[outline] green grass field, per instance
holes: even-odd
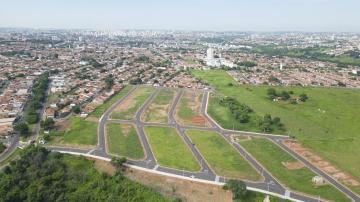
[[[200,171],[200,166],[192,153],[180,136],[174,128],[166,127],[160,127],[150,126],[145,128],[145,131],[153,152],[158,163],[163,166],[177,169],[181,170],[194,171]]]
[[[112,97],[106,101],[101,105],[96,108],[90,115],[95,117],[100,118],[107,109],[111,107],[114,103],[126,95],[132,88],[132,86],[130,85],[126,85],[122,90]]]
[[[86,120],[82,118],[73,116],[69,118],[69,127],[68,129],[64,131],[56,130],[55,129],[51,130],[49,134],[51,138],[49,142],[49,144],[67,144],[77,146],[75,145],[94,146],[97,144],[98,137],[97,136],[97,128],[98,124],[94,122]],[[43,135],[43,130],[42,133]]]
[[[220,135],[215,132],[208,131],[192,130],[187,130],[187,134],[195,145],[199,150],[209,164],[212,169],[219,175],[224,176],[230,178],[236,178],[250,180],[259,180],[261,177],[235,149],[224,139]]]
[[[342,170],[347,172],[355,177],[360,181],[360,158],[353,154],[360,152],[360,140],[359,136],[360,126],[360,91],[353,89],[325,88],[283,87],[276,87],[276,91],[287,90],[292,90],[296,94],[306,93],[310,98],[304,103],[293,105],[283,102],[273,102],[267,98],[266,92],[269,87],[261,86],[238,85],[236,81],[224,71],[220,70],[212,70],[210,71],[193,71],[192,73],[197,77],[211,84],[216,90],[218,94],[230,96],[235,98],[239,101],[248,105],[259,115],[269,114],[280,117],[290,135],[294,136],[298,139],[305,145],[323,157]],[[360,194],[360,188],[350,187],[356,190]],[[219,120],[220,125],[229,126]],[[228,85],[230,83],[237,85],[232,87]]]
[[[115,154],[120,156],[124,156],[133,159],[141,159],[145,157],[144,152],[138,136],[136,131],[133,125],[126,124],[122,124],[110,123],[106,125],[107,139],[107,143],[110,153]]]
[[[128,97],[127,96],[128,106],[119,110],[115,109],[111,115],[112,120],[113,119],[130,120],[134,118],[137,111],[144,103],[149,96],[154,92],[154,88],[149,87],[141,86],[133,92],[133,94]],[[126,100],[122,103],[123,105],[126,101]]]
[[[281,182],[293,190],[313,195],[314,197],[320,196],[325,199],[337,201],[349,201],[349,199],[339,191],[335,188],[330,185],[320,186],[316,186],[311,182],[312,178],[316,175],[306,167],[300,169],[290,170],[285,167],[282,163],[292,162],[296,162],[296,159],[295,159],[272,142],[266,139],[262,138],[254,138],[250,140],[240,141],[240,144],[249,152],[271,173]]]
[[[175,94],[174,90],[168,89],[161,89],[159,93],[151,103],[145,111],[144,116],[144,121],[146,122],[159,123],[167,123],[168,119],[168,115],[170,108],[171,105],[174,98]]]

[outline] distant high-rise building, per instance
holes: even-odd
[[[214,58],[214,52],[213,47],[212,49],[211,47],[207,49],[207,60],[213,60]]]

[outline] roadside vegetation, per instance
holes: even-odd
[[[317,175],[310,170],[276,145],[272,142],[266,139],[262,138],[253,138],[249,140],[239,141],[240,144],[249,152],[271,173],[280,181],[291,189],[295,191],[299,191],[304,193],[313,195],[314,197],[321,196],[321,198],[330,200],[339,201],[350,201],[347,197],[331,185],[321,185],[317,186],[312,182],[312,178]]]
[[[19,158],[19,156],[22,150],[18,148],[17,148],[12,152],[13,153],[1,162],[0,163],[0,171],[1,173],[1,169],[5,166],[9,164],[11,162],[18,158]]]
[[[0,144],[0,155],[6,148],[6,147],[1,141]]]
[[[130,85],[128,85],[123,88],[123,89],[107,100],[101,105],[96,108],[93,112],[91,112],[90,116],[93,116],[99,118],[103,115],[105,111],[109,108],[117,101],[124,97],[132,88],[132,86]]]
[[[38,122],[39,120],[39,115],[37,111],[37,110],[41,109],[42,106],[45,99],[46,91],[49,81],[49,73],[47,72],[39,76],[35,81],[33,85],[32,90],[31,99],[29,99],[29,101],[26,106],[25,117],[27,123],[30,124],[34,124]]]
[[[192,130],[188,130],[186,133],[204,157],[208,163],[210,167],[214,170],[217,175],[224,176],[229,178],[233,178],[251,180],[255,181],[260,179],[261,177],[247,161],[223,138],[218,133],[210,131]]]
[[[106,125],[106,131],[108,148],[111,154],[114,154],[119,156],[123,156],[132,159],[141,159],[145,157],[144,152],[137,133],[133,125],[127,124],[110,123]]]
[[[274,117],[279,117],[286,128],[286,134],[297,139],[305,146],[309,148],[320,156],[330,161],[331,164],[355,177],[357,181],[360,181],[360,159],[354,153],[360,153],[360,139],[356,138],[360,129],[360,91],[355,89],[295,87],[273,87],[277,92],[286,91],[292,91],[296,94],[305,93],[310,99],[299,105],[294,105],[283,102],[275,102],[269,99],[267,95],[268,86],[258,86],[240,85],[229,75],[225,71],[219,70],[211,70],[209,71],[192,71],[194,75],[214,87],[219,95],[232,97],[240,102],[245,104],[252,108],[257,114],[261,115],[270,114]],[[225,128],[232,129],[231,118],[227,117],[222,120],[220,115],[216,116],[211,112],[213,103],[210,99],[209,108],[209,114]],[[359,189],[349,186],[359,194]],[[230,116],[231,114],[223,113],[223,116]],[[223,122],[227,119],[231,123]],[[228,86],[229,82],[232,86]],[[279,133],[275,131],[272,133]]]
[[[125,178],[119,170],[113,176],[97,171],[94,167],[94,162],[81,157],[75,157],[48,151],[44,148],[30,146],[21,153],[21,158],[13,162],[0,173],[0,195],[2,201],[140,201],[172,201],[169,199],[165,198],[151,189]]]
[[[166,127],[161,127],[149,126],[144,128],[153,152],[158,163],[163,166],[177,169],[181,170],[194,171],[200,171],[200,166],[191,151],[183,140],[174,128]]]

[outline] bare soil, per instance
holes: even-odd
[[[300,162],[296,161],[298,162],[282,162],[282,163],[287,169],[292,170],[296,170],[300,169],[304,167],[304,164]]]
[[[190,202],[232,202],[232,192],[223,190],[221,186],[213,185],[209,185],[204,183],[196,182],[174,178],[146,172],[133,169],[126,169],[125,176],[133,180],[142,184],[150,187],[164,195],[173,198],[179,198],[183,201]]]
[[[298,154],[306,159],[314,165],[325,172],[330,175],[334,178],[350,186],[360,186],[360,182],[355,179],[354,177],[349,174],[342,171],[333,165],[329,162],[325,160],[320,156],[311,151],[307,148],[303,147],[299,142],[295,141],[284,141],[284,144],[289,148]]]

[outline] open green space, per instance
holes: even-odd
[[[130,120],[134,118],[136,113],[150,95],[154,92],[154,88],[150,87],[140,86],[142,87],[137,88],[128,98],[115,109],[111,115],[112,120],[113,119]]]
[[[111,154],[119,155],[120,156],[124,156],[133,159],[140,159],[144,158],[144,152],[138,136],[136,130],[133,125],[127,124],[110,123],[106,125],[107,141],[108,148]]]
[[[312,181],[312,178],[317,175],[305,167],[297,169],[289,169],[284,166],[283,163],[292,163],[298,161],[284,151],[272,142],[266,139],[262,138],[253,138],[250,140],[246,140],[238,142],[259,161],[270,173],[284,184],[294,191],[298,191],[315,196],[321,196],[321,198],[336,201],[350,201],[347,197],[331,185],[316,186]]]
[[[218,133],[210,131],[192,130],[187,130],[187,134],[195,145],[199,150],[209,164],[211,168],[215,171],[217,175],[224,176],[230,178],[236,178],[250,180],[259,180],[261,177],[247,161],[223,138]]]
[[[339,168],[355,177],[360,181],[360,158],[353,154],[360,153],[360,139],[359,135],[360,127],[360,91],[355,89],[327,88],[284,87],[271,87],[279,91],[292,91],[296,94],[306,93],[309,98],[306,102],[295,105],[283,102],[274,102],[267,97],[267,92],[268,86],[260,86],[240,85],[229,75],[225,71],[219,70],[212,70],[208,71],[193,71],[192,73],[197,77],[208,83],[215,88],[218,94],[224,96],[230,96],[251,107],[259,115],[269,114],[280,117],[287,130],[287,134],[295,137],[312,150]],[[217,116],[212,115],[223,127],[230,128],[228,124]],[[350,187],[359,193],[359,188],[354,187]],[[228,85],[230,82],[234,86]],[[208,107],[210,112],[211,106]]]
[[[90,115],[99,118],[103,115],[105,111],[109,108],[117,101],[125,96],[132,88],[132,86],[130,85],[128,85],[123,88],[123,89],[107,100],[101,105],[96,108]]]
[[[159,93],[151,103],[145,111],[144,116],[144,122],[163,123],[167,123],[168,119],[168,114],[175,94],[174,90],[168,89],[161,89]]]
[[[194,156],[183,140],[174,128],[166,127],[161,127],[149,126],[144,128],[153,152],[158,163],[163,166],[177,169],[181,170],[194,171],[200,171],[200,166],[196,160]]]
[[[82,145],[95,146],[97,143],[97,128],[98,124],[92,121],[87,120],[79,117],[72,116],[67,120],[68,122],[68,128],[60,129],[62,130],[53,129],[49,131],[50,139],[49,144],[61,144],[78,145]],[[44,136],[44,133],[42,129],[42,133]]]

